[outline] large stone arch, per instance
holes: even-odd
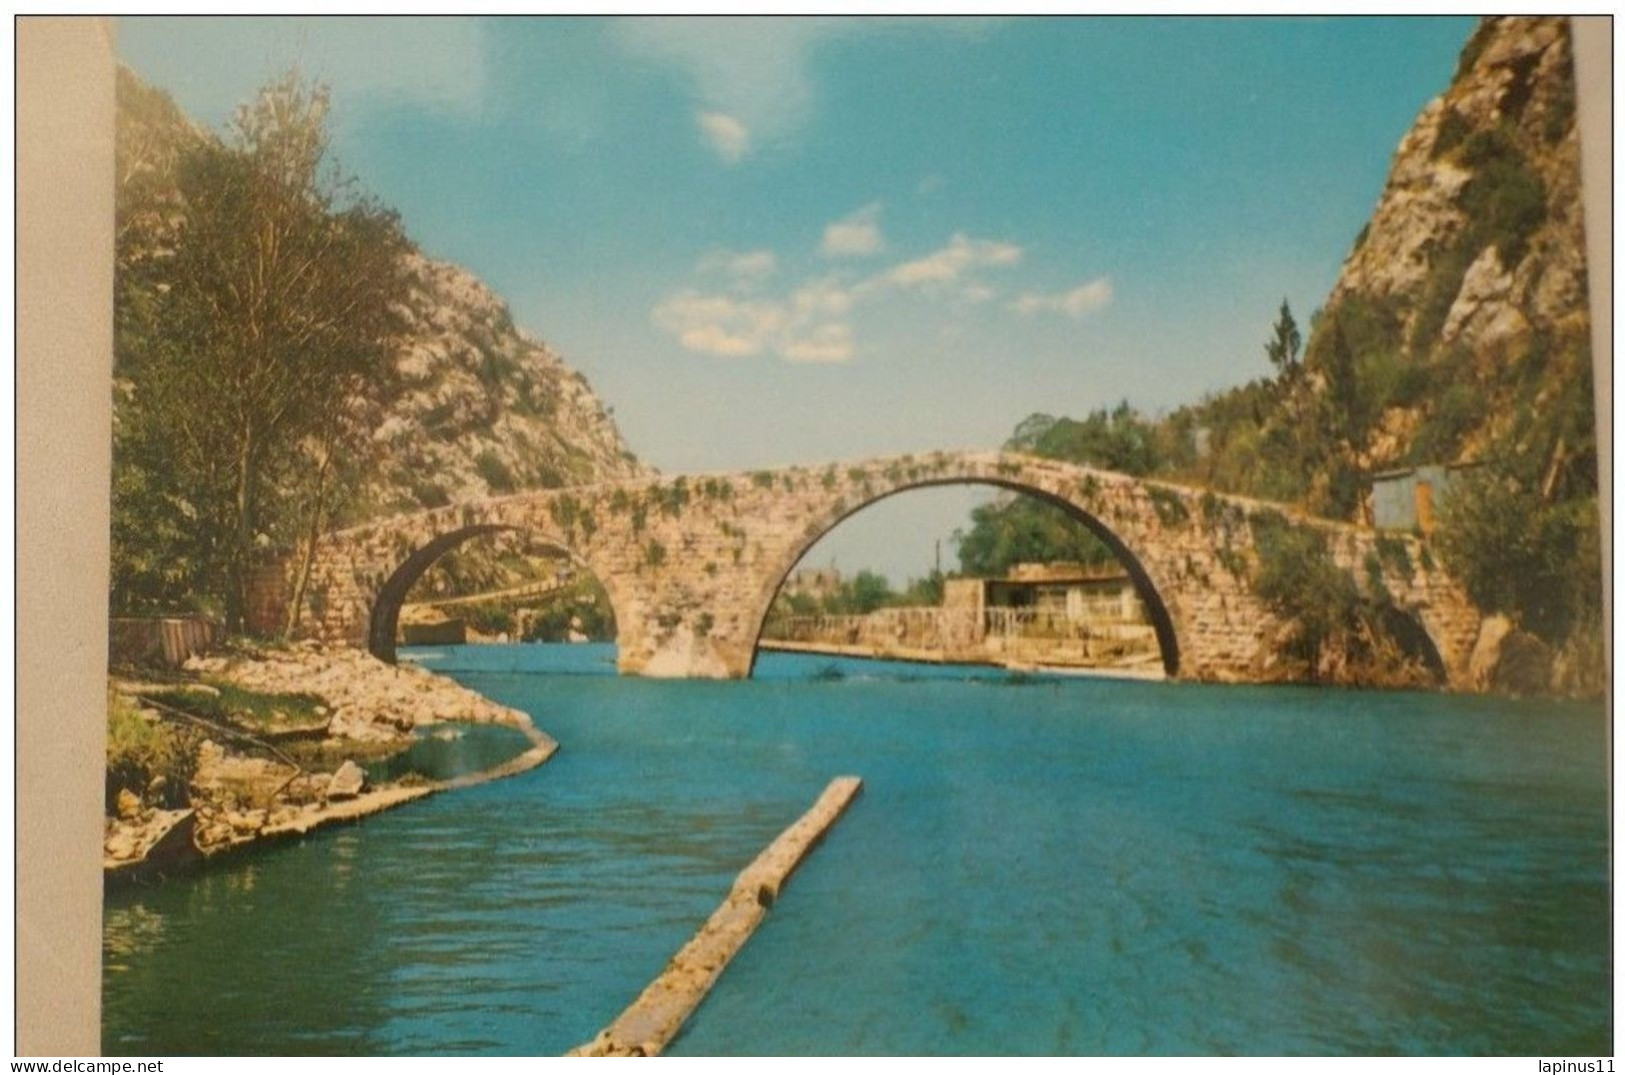
[[[573,565],[593,575],[604,588],[613,613],[619,616],[615,595],[610,585],[594,571],[590,562],[568,544],[554,536],[516,523],[476,523],[461,526],[435,536],[411,552],[384,580],[372,597],[365,644],[372,655],[388,663],[395,663],[400,611],[411,589],[436,561],[453,550],[478,537],[507,532],[526,534],[531,545],[550,548],[563,553]]]
[[[967,477],[933,477],[903,483],[852,504],[838,503],[824,516],[810,520],[795,542],[767,569],[757,595],[749,673],[753,673],[766,620],[781,589],[797,565],[814,545],[854,516],[883,501],[923,489],[953,486],[988,486],[1028,496],[1062,510],[1107,545],[1131,578],[1156,633],[1165,673],[1171,678],[1178,674],[1180,659],[1179,630],[1150,568],[1106,522],[1074,500],[1055,491],[1008,477],[971,476]]]

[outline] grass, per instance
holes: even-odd
[[[320,697],[306,693],[271,693],[248,690],[223,681],[212,680],[207,682],[218,694],[183,687],[149,694],[153,700],[195,716],[224,723],[263,729],[279,724],[298,725],[320,723],[324,716],[316,710],[325,703]]]
[[[163,777],[166,783],[156,798],[160,805],[171,807],[185,805],[189,783],[196,769],[198,736],[188,730],[146,720],[130,700],[110,688],[108,694],[106,751],[105,806],[110,814],[116,809],[119,790],[128,789],[141,796],[156,777]]]

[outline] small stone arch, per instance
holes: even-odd
[[[1144,563],[1108,525],[1079,504],[1035,484],[1011,477],[963,475],[925,478],[894,487],[842,508],[809,524],[805,531],[771,572],[766,573],[755,616],[747,676],[753,674],[760,647],[760,639],[773,604],[795,566],[817,542],[854,515],[883,500],[915,490],[945,486],[987,485],[1028,496],[1057,508],[1085,526],[1113,552],[1129,576],[1147,612],[1156,635],[1166,676],[1173,678],[1179,671],[1181,651],[1180,640],[1169,607]]]
[[[371,605],[367,637],[367,648],[372,655],[389,664],[396,664],[396,643],[401,609],[413,586],[440,557],[476,537],[502,532],[529,532],[531,528],[510,524],[484,523],[464,526],[437,536],[416,550],[392,572],[379,589]],[[616,597],[608,585],[574,549],[547,534],[535,534],[536,544],[545,545],[565,553],[573,563],[593,574],[605,588],[606,595],[619,624],[619,610]]]
[[[1389,604],[1383,611],[1383,629],[1402,649],[1406,655],[1419,661],[1436,684],[1446,684],[1449,679],[1448,668],[1431,633],[1416,613]]]

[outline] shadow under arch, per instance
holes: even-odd
[[[462,527],[438,536],[416,550],[398,566],[380,588],[373,602],[369,622],[367,648],[373,656],[389,664],[397,663],[396,640],[401,609],[412,588],[427,570],[442,556],[473,538],[501,532],[527,532],[527,527],[501,524],[479,524]],[[597,577],[590,566],[570,547],[546,535],[537,534],[532,537],[533,545],[555,549],[565,554],[571,562]],[[614,611],[614,600],[605,586],[605,596]]]
[[[1071,501],[1027,483],[990,477],[943,477],[922,479],[876,495],[841,511],[830,521],[821,523],[799,542],[776,575],[761,604],[752,638],[752,647],[747,678],[753,674],[760,651],[761,636],[774,603],[791,573],[815,544],[854,515],[886,499],[920,489],[948,486],[991,486],[1033,498],[1061,510],[1070,518],[1082,524],[1108,547],[1128,574],[1145,608],[1156,635],[1165,673],[1170,679],[1177,675],[1180,659],[1180,646],[1171,615],[1161,595],[1138,556],[1103,522]]]
[[[1390,605],[1382,611],[1382,629],[1399,645],[1405,656],[1418,659],[1436,684],[1448,683],[1448,670],[1430,633],[1415,613]]]

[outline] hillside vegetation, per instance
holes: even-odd
[[[116,611],[214,610],[241,625],[245,576],[258,559],[275,550],[307,553],[318,534],[366,518],[532,489],[646,474],[585,380],[551,350],[516,327],[504,303],[469,273],[427,256],[412,243],[397,215],[336,168],[327,147],[325,92],[290,75],[267,87],[218,135],[191,122],[165,94],[121,69],[117,85],[115,322],[112,605]]]
[[[1526,686],[1589,693],[1601,690],[1603,671],[1596,445],[1571,42],[1565,18],[1490,18],[1466,42],[1452,85],[1424,108],[1400,144],[1372,219],[1359,233],[1330,295],[1302,329],[1286,303],[1259,318],[1274,374],[1153,418],[1125,404],[1078,418],[1030,415],[1006,442],[1010,449],[1292,503],[1326,518],[1364,522],[1372,476],[1391,468],[1430,463],[1466,464],[1442,510],[1434,543],[1444,563],[1484,611],[1505,616],[1524,646],[1545,651],[1545,670]],[[960,546],[965,568],[1003,570],[1008,561],[985,550],[1017,549],[1021,558],[1088,559],[1073,537],[1044,547],[1043,535],[1058,525],[1049,508],[1019,499],[981,510]]]

